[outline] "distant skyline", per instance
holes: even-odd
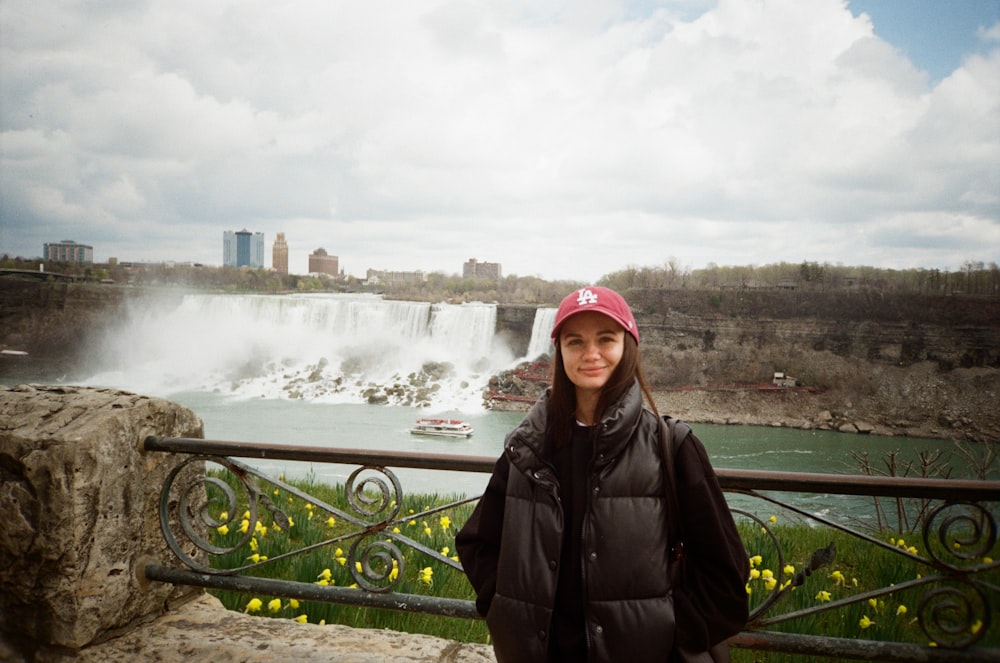
[[[686,268],[802,261],[895,268],[960,269],[965,261],[1000,262],[1000,0],[948,2],[897,0],[707,0],[450,2],[355,4],[302,0],[279,4],[247,0],[67,4],[48,0],[6,0],[0,4],[0,254],[40,257],[43,244],[67,239],[93,246],[95,261],[223,263],[221,233],[244,228],[265,234],[265,266],[277,233],[285,233],[291,273],[306,273],[309,254],[321,247],[337,257],[343,272],[362,277],[368,269],[459,273],[469,258],[502,264],[503,274],[589,281],[630,266],[661,266],[672,258]]]

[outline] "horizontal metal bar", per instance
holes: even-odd
[[[472,601],[396,593],[374,593],[356,589],[250,577],[218,576],[158,565],[147,565],[143,570],[147,580],[240,592],[270,597],[281,597],[430,614],[455,618],[482,619]],[[838,638],[766,631],[739,633],[728,641],[731,647],[764,651],[772,651],[844,659],[899,662],[954,663],[1000,663],[1000,650],[992,648],[974,648],[966,650],[953,650],[906,643]]]
[[[727,641],[731,647],[761,651],[770,651],[813,656],[822,656],[840,660],[845,659],[916,663],[1000,663],[1000,648],[974,648],[959,650],[897,642],[830,637],[768,631],[743,631]]]
[[[492,472],[496,459],[492,458],[450,454],[438,454],[434,455],[412,452],[391,452],[367,449],[351,449],[268,443],[258,443],[149,436],[143,441],[142,450],[216,456],[220,456],[357,465],[373,465],[387,467],[461,471],[488,473]]]
[[[183,569],[158,565],[146,565],[143,572],[147,580],[254,594],[271,597],[280,597],[394,610],[470,619],[480,619],[474,601],[398,593],[374,593],[355,588],[324,586],[308,583],[253,577],[211,575]]]
[[[980,501],[1000,501],[1000,481],[985,481],[961,479],[940,479],[905,477],[885,477],[864,475],[761,471],[716,468],[716,473],[723,490],[757,491],[765,490],[891,497],[911,497],[933,499]],[[150,451],[311,462],[488,473],[492,471],[497,459],[489,457],[408,452],[393,452],[365,449],[350,449],[267,443],[256,443],[149,436],[143,441],[142,450]]]

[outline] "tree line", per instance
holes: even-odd
[[[437,272],[428,273],[423,280],[370,285],[360,278],[348,276],[278,274],[274,270],[163,263],[122,264],[112,265],[58,263],[1,256],[0,268],[53,272],[75,276],[87,281],[155,287],[180,287],[228,292],[284,293],[291,292],[372,292],[394,299],[449,302],[478,301],[531,305],[555,305],[568,291],[588,284],[563,280],[549,281],[536,276],[510,275],[500,279],[469,278]],[[622,291],[638,289],[689,290],[753,290],[782,289],[831,292],[857,290],[904,294],[958,294],[1000,297],[1000,268],[995,262],[967,261],[957,271],[917,268],[900,270],[865,266],[850,266],[804,261],[800,263],[782,262],[764,265],[724,266],[712,264],[700,269],[687,269],[672,257],[660,266],[631,266],[602,276],[596,284]]]

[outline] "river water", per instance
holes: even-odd
[[[524,415],[483,410],[481,393],[490,375],[519,361],[495,335],[496,308],[488,304],[452,305],[386,301],[377,297],[344,295],[278,296],[193,294],[184,297],[179,307],[166,307],[155,302],[136,307],[112,326],[93,350],[91,366],[73,383],[118,388],[173,400],[191,408],[204,422],[207,439],[498,457],[506,434]],[[880,464],[884,454],[901,449],[903,459],[914,459],[918,450],[942,448],[948,452],[957,477],[967,471],[949,443],[933,440],[851,435],[825,431],[699,424],[693,425],[716,467],[807,472],[858,473],[852,452],[866,452]],[[484,474],[399,470],[405,492],[473,495],[482,491],[489,476]],[[469,440],[413,436],[407,431],[417,416],[453,416],[469,421],[477,431]],[[251,461],[265,471],[293,476],[311,476],[322,482],[343,482],[353,467]],[[871,510],[871,499],[820,495],[794,497],[793,502],[814,512]],[[546,350],[553,310],[539,309],[528,357]],[[428,364],[447,367],[424,384],[424,408],[408,405],[416,388],[394,389],[400,384],[411,385]],[[381,406],[366,403],[372,391],[388,395]],[[15,377],[2,380],[8,385],[19,382]]]

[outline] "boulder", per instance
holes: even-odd
[[[0,513],[4,513],[0,534],[0,652],[18,651],[29,660],[43,660],[51,649],[74,650],[163,612],[165,605],[199,590],[155,583],[146,588],[142,570],[143,562],[169,564],[175,561],[165,544],[158,517],[160,491],[170,470],[182,460],[170,454],[144,454],[139,448],[146,435],[203,437],[203,422],[188,409],[167,401],[109,389],[33,385],[0,388]],[[194,463],[186,471],[204,473]],[[194,549],[184,548],[187,553],[198,558]]]

